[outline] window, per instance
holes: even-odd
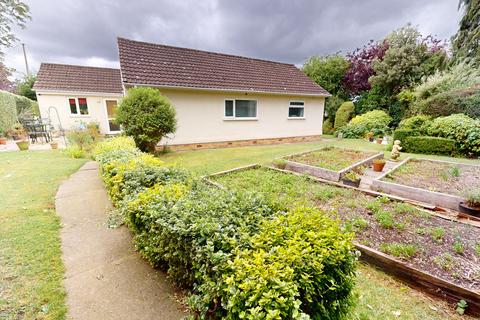
[[[77,114],[84,115],[89,115],[88,110],[87,99],[85,98],[68,98],[69,102],[70,112],[73,115],[79,115]]]
[[[293,101],[291,102],[290,102],[288,114],[288,118],[304,118],[304,102],[297,101]]]
[[[257,117],[257,100],[230,99],[232,100],[225,100],[225,117],[231,119],[252,119]]]

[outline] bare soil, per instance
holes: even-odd
[[[338,148],[330,147],[319,150],[303,154],[293,155],[286,158],[287,160],[327,169],[335,171],[339,171],[376,154],[372,152],[367,152]]]
[[[380,251],[385,248],[381,245],[390,244],[409,245],[417,251],[411,256],[394,255],[409,265],[433,275],[471,290],[480,290],[480,228],[443,219],[405,203],[391,201],[386,198],[378,198],[356,191],[319,183],[302,176],[288,174],[263,168],[236,172],[221,176],[215,177],[215,181],[231,188],[251,191],[262,194],[272,201],[276,201],[287,208],[301,205],[316,206],[335,217],[340,219],[346,231],[353,231],[357,242]]]
[[[384,178],[385,180],[404,185],[458,196],[464,196],[465,191],[475,188],[480,188],[480,166],[476,166],[458,165],[441,162],[422,160],[411,160]]]

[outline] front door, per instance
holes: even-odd
[[[117,100],[106,100],[106,107],[107,115],[108,127],[109,133],[116,133],[121,131],[120,126],[114,122],[117,108]]]

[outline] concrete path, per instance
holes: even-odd
[[[378,177],[386,172],[399,163],[397,162],[389,161],[387,160],[384,168],[382,172],[377,172],[372,169],[374,168],[370,166],[366,168],[361,178],[360,184],[360,188],[365,189],[370,189],[372,182],[372,180]]]
[[[78,320],[89,319],[115,320],[130,319],[182,319],[186,314],[181,311],[182,307],[175,299],[175,292],[162,273],[156,271],[134,251],[130,233],[126,226],[110,230],[106,224],[111,205],[99,176],[96,163],[90,161],[60,186],[56,198],[56,210],[61,218],[63,227],[61,233],[63,260],[66,268],[65,285],[67,293],[68,318]]]

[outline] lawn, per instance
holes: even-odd
[[[367,265],[361,265],[358,271],[357,285],[355,293],[359,299],[351,319],[461,319],[453,311],[453,307],[439,300],[433,300],[415,290],[409,288],[387,275]],[[385,146],[371,143],[361,140],[345,139],[341,140],[327,139],[323,141],[317,142],[235,148],[200,150],[170,153],[159,156],[165,161],[171,163],[177,163],[202,174],[212,173],[254,163],[269,163],[272,159],[300,152],[304,152],[327,146],[341,147],[369,152],[374,151],[379,152],[384,150]],[[468,163],[474,163],[474,160],[460,159],[438,156],[421,156],[423,158],[438,159]],[[402,154],[402,158],[415,155],[407,154]],[[390,152],[385,152],[387,158]]]
[[[54,210],[54,197],[60,182],[78,169],[86,160],[71,159],[57,151],[32,151],[28,152],[5,152],[0,154],[0,223],[0,319],[64,319],[66,314],[65,291],[63,286],[64,268],[61,258],[61,251],[59,233],[60,221]]]

